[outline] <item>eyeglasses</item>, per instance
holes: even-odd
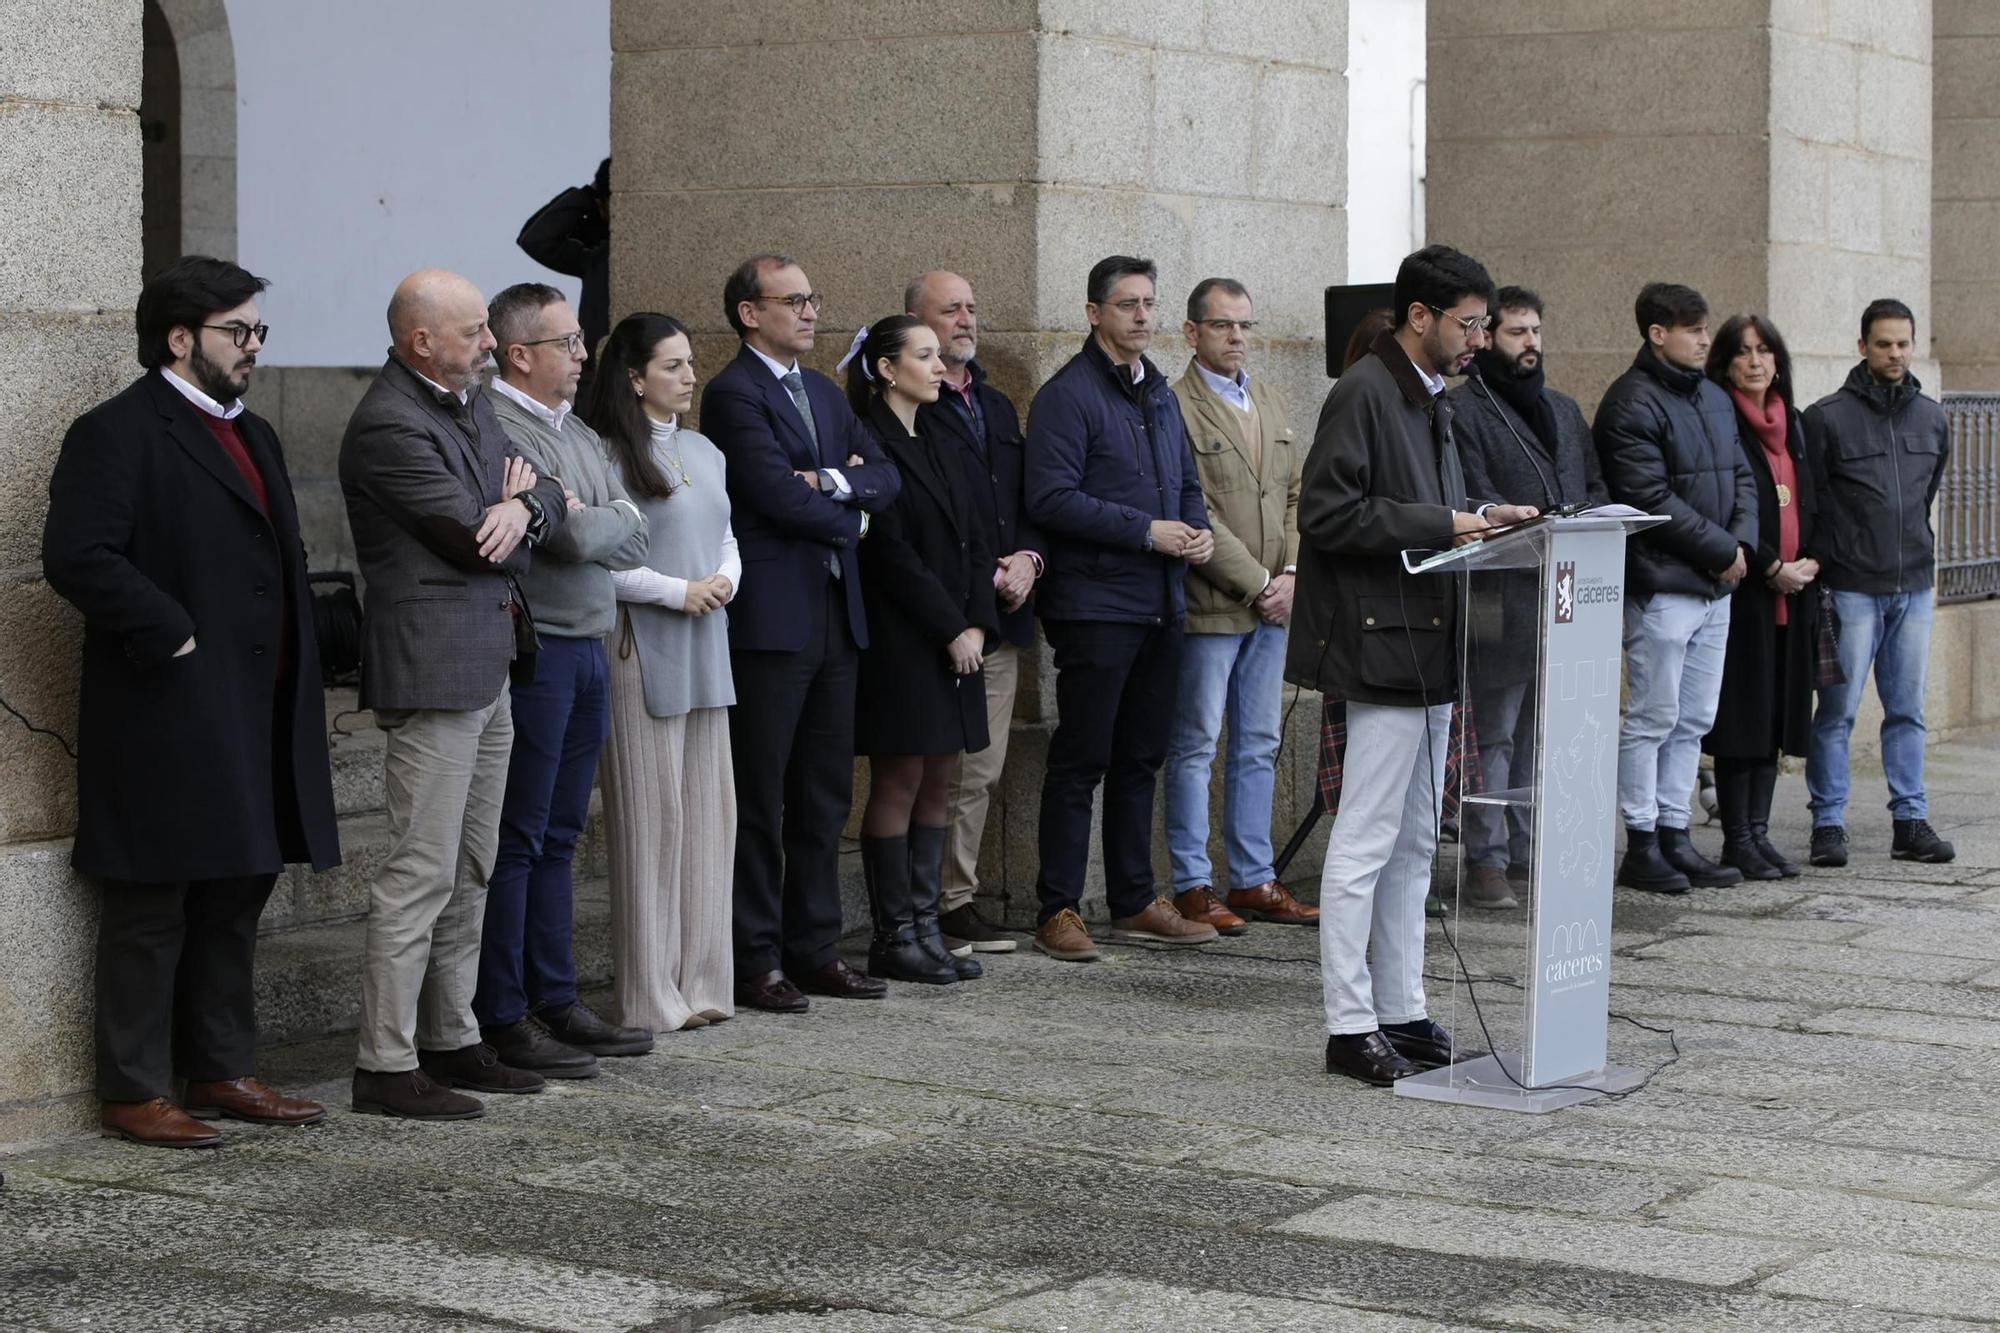
[[[239,349],[244,349],[253,336],[261,345],[268,340],[269,328],[267,324],[260,323],[253,325],[233,321],[222,325],[201,325],[202,328],[229,333],[235,346]]]
[[[824,295],[814,292],[807,293],[793,293],[782,295],[760,295],[753,299],[760,301],[771,301],[788,305],[795,314],[802,314],[808,305],[817,313],[823,308]]]
[[[1129,316],[1142,308],[1150,313],[1156,308],[1157,303],[1156,298],[1129,298],[1124,300],[1108,303],[1112,309]]]
[[[1240,331],[1246,335],[1258,326],[1258,321],[1250,320],[1205,319],[1197,322],[1199,325],[1221,334],[1227,334],[1233,331]]]
[[[585,344],[583,334],[579,331],[554,337],[520,343],[516,345],[529,347],[562,343],[566,352],[573,356],[584,349]]]
[[[1491,329],[1496,324],[1496,317],[1491,314],[1475,316],[1459,316],[1427,303],[1428,308],[1442,318],[1449,319],[1457,323],[1468,335],[1474,331]]]

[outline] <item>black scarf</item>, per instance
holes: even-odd
[[[1523,377],[1492,347],[1476,351],[1475,359],[1484,382],[1498,396],[1507,401],[1530,427],[1552,460],[1556,457],[1558,448],[1558,428],[1555,415],[1544,391],[1545,385],[1544,365],[1539,361],[1531,373]]]

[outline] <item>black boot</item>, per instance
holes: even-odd
[[[1782,878],[1798,878],[1803,869],[1772,844],[1768,836],[1768,826],[1778,772],[1778,763],[1772,761],[1758,764],[1750,773],[1749,818],[1752,842],[1761,858],[1778,870]]]
[[[950,984],[959,980],[955,971],[935,961],[918,942],[912,916],[908,839],[862,836],[861,841],[862,864],[873,918],[873,937],[869,950],[868,973],[872,977],[928,984]]]
[[[1627,827],[1627,851],[1616,875],[1617,884],[1646,891],[1667,894],[1685,894],[1691,887],[1688,877],[1663,859],[1655,831]]]
[[[1727,887],[1740,884],[1745,876],[1734,866],[1721,865],[1709,860],[1696,849],[1687,830],[1661,826],[1657,831],[1660,854],[1668,864],[1686,876],[1689,882],[1695,887]]]
[[[953,969],[958,980],[976,979],[983,974],[983,966],[974,959],[954,957],[945,947],[939,919],[942,890],[942,864],[949,830],[944,826],[927,826],[912,823],[909,834],[910,876],[915,933],[919,945],[937,961]]]
[[[1718,809],[1724,832],[1721,860],[1724,865],[1737,869],[1745,880],[1769,881],[1782,878],[1781,872],[1763,858],[1754,844],[1750,816],[1752,764],[1736,759],[1717,759],[1715,773]]]

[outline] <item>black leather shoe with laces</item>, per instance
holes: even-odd
[[[1808,859],[1813,866],[1826,867],[1839,867],[1847,865],[1849,852],[1847,835],[1843,825],[1821,825],[1813,828]]]
[[[518,1070],[527,1070],[552,1078],[579,1079],[594,1077],[599,1071],[597,1057],[557,1039],[537,1017],[530,1015],[512,1024],[482,1028],[482,1034],[502,1064]]]
[[[577,1000],[566,1005],[544,1007],[535,1011],[535,1015],[557,1040],[571,1047],[594,1055],[611,1057],[643,1055],[653,1051],[655,1042],[653,1031],[645,1028],[614,1025],[595,1013],[586,1003]]]
[[[1899,860],[1911,860],[1928,863],[1943,863],[1953,861],[1956,850],[1951,843],[1941,838],[1925,819],[1899,820],[1894,821],[1892,857]]]

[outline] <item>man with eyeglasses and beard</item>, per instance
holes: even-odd
[[[1406,573],[1400,552],[1476,541],[1491,528],[1533,518],[1538,508],[1469,498],[1455,437],[1455,412],[1445,392],[1448,377],[1463,374],[1489,336],[1492,281],[1478,260],[1437,244],[1405,257],[1394,283],[1395,322],[1340,379],[1325,401],[1304,470],[1299,510],[1299,578],[1285,678],[1348,706],[1342,793],[1323,868],[1319,903],[1327,1071],[1381,1086],[1454,1060],[1452,1037],[1428,1015],[1424,987],[1425,899],[1438,837],[1452,704],[1458,697],[1458,599],[1453,579]]]
[[[1546,384],[1543,348],[1543,302],[1537,293],[1517,285],[1500,288],[1490,346],[1477,350],[1466,380],[1448,392],[1468,493],[1550,509],[1607,499],[1588,422],[1574,399]],[[1474,626],[1471,697],[1484,790],[1496,791],[1530,785],[1532,748],[1516,742],[1533,731],[1533,705],[1524,708],[1533,674],[1539,583],[1533,571],[1497,571],[1481,576],[1491,617]],[[1463,808],[1464,840],[1469,868],[1464,897],[1473,907],[1503,909],[1518,905],[1512,885],[1527,883],[1528,824],[1521,810],[1476,803]]]
[[[223,1137],[196,1116],[295,1126],[324,1119],[324,1107],[275,1092],[256,1078],[253,961],[259,915],[284,864],[304,861],[323,871],[339,862],[319,669],[296,506],[277,435],[241,402],[268,332],[256,301],[266,282],[225,261],[191,255],[147,283],[136,306],[139,361],[149,373],[73,423],[52,475],[42,554],[47,582],[84,615],[78,754],[78,821],[71,864],[103,886],[95,985],[97,1084],[104,1133],[163,1148],[216,1147]],[[179,1105],[170,1098],[175,1066],[188,1085]]]

